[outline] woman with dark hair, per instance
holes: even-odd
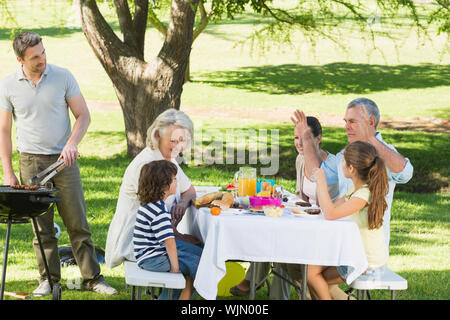
[[[306,170],[304,157],[303,154],[303,145],[301,137],[297,135],[294,135],[294,143],[296,148],[299,153],[296,160],[296,170],[297,174],[296,185],[296,195],[313,205],[319,205],[317,201],[316,187],[316,183],[310,180],[311,173]],[[324,162],[332,160],[336,156],[321,148],[322,140],[322,127],[318,119],[314,117],[306,117],[307,124],[310,129],[314,144]],[[339,191],[337,182],[336,184],[328,185],[328,190],[332,199],[336,198]]]

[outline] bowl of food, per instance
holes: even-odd
[[[282,208],[278,206],[263,206],[264,214],[269,217],[279,217],[281,216],[283,212],[283,208]]]

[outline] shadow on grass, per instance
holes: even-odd
[[[243,67],[234,71],[221,71],[199,74],[197,78],[200,78],[199,82],[210,84],[219,87],[234,87],[253,92],[262,92],[272,94],[302,94],[319,91],[325,94],[339,94],[358,93],[358,94],[395,89],[426,88],[450,85],[450,65],[425,64],[415,65],[399,65],[389,66],[385,65],[357,64],[342,62],[337,62],[319,66],[294,64],[255,66]]]
[[[390,242],[389,250],[390,256],[409,256],[409,257],[422,255],[423,253],[415,251],[412,249],[405,248],[403,245],[408,244],[410,248],[416,248],[431,247],[436,244],[434,239],[418,239],[403,231],[399,231],[399,229],[393,228],[391,226],[391,236],[392,238]],[[417,225],[421,224],[418,220]]]
[[[14,30],[7,28],[0,28],[0,40],[4,40],[13,39],[15,35],[22,31],[29,31],[37,33],[43,37],[56,37],[61,38],[70,36],[76,33],[82,33],[82,28],[74,28],[58,27],[54,27],[36,28],[28,28],[24,29],[18,28]]]

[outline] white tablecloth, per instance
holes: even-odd
[[[286,208],[282,216],[277,218],[254,214],[235,214],[232,210],[223,212],[218,216],[211,215],[208,207],[197,210],[193,209],[186,211],[184,231],[189,231],[203,241],[205,245],[198,269],[194,285],[199,294],[206,299],[215,299],[217,294],[217,285],[226,273],[225,261],[230,260],[237,260],[259,262],[280,262],[304,264],[337,266],[346,265],[355,268],[346,281],[350,283],[366,270],[368,266],[358,227],[354,222],[346,220],[328,221],[322,215],[316,216],[305,215],[295,216]]]

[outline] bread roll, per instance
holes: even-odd
[[[225,192],[221,200],[215,200],[210,204],[219,206],[222,209],[220,210],[225,210],[230,208],[233,204],[234,202],[234,197],[232,193],[230,192]]]
[[[291,211],[295,214],[306,214],[306,212],[299,209],[293,208],[291,208]]]
[[[203,205],[208,204],[215,200],[223,198],[222,197],[223,192],[213,192],[206,194],[198,199],[196,200],[195,204],[198,205]]]

